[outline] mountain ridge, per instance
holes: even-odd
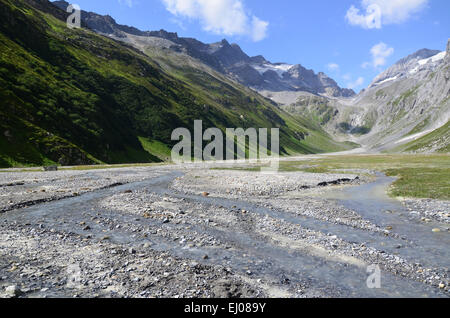
[[[312,70],[307,69],[299,64],[289,66],[293,71],[285,70],[280,72],[278,66],[289,64],[281,63],[272,63],[268,61],[261,55],[250,57],[235,43],[231,44],[225,39],[219,42],[207,44],[192,38],[180,38],[177,33],[168,32],[164,30],[156,31],[142,31],[133,27],[117,24],[115,20],[109,16],[104,16],[91,12],[82,11],[82,21],[90,29],[113,38],[120,40],[127,38],[127,34],[145,37],[159,37],[175,43],[170,49],[179,50],[184,50],[187,55],[198,59],[220,72],[229,76],[242,84],[258,91],[306,91],[311,93],[328,95],[332,97],[351,97],[356,94],[353,90],[339,87],[337,82],[322,72],[316,73]],[[56,1],[52,3],[65,11],[69,2],[63,1]]]
[[[405,76],[409,73],[413,72],[417,72],[419,67],[429,63],[420,64],[423,61],[425,61],[430,58],[434,57],[443,52],[438,50],[422,49],[401,59],[393,65],[381,73],[377,76],[375,78],[369,86],[369,88],[376,86],[388,80],[394,80]]]

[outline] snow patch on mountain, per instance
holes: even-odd
[[[255,64],[250,65],[262,75],[268,71],[273,71],[277,73],[280,78],[283,78],[283,74],[284,74],[290,70],[293,66],[294,65],[279,63],[281,64],[270,64],[266,63],[261,65]]]
[[[394,81],[398,79],[400,77],[396,76],[394,77],[388,78],[378,83],[376,83],[376,86],[378,86],[388,82]]]
[[[446,55],[446,53],[447,52],[443,51],[429,58],[423,59],[418,61],[419,66],[420,65],[424,65],[431,61],[434,63],[435,63],[444,59]]]

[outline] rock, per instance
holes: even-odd
[[[163,224],[166,224],[170,222],[171,221],[167,218],[166,218],[163,220]]]
[[[211,194],[207,192],[203,192],[202,195],[203,197],[207,197]]]
[[[442,231],[438,228],[435,228],[431,231],[434,233],[438,233]]]
[[[386,230],[390,231],[394,228],[392,226],[388,226],[387,225]]]
[[[16,285],[12,285],[7,287],[6,287],[5,291],[8,296],[13,297],[17,297],[21,295],[21,291]]]
[[[208,255],[204,255],[203,258],[205,260],[209,259],[209,256]]]
[[[48,172],[53,171],[58,171],[58,166],[54,165],[52,166],[45,166],[43,167],[44,171]]]
[[[440,289],[444,289],[445,288],[445,284],[444,283],[440,283],[439,286]]]

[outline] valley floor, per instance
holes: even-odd
[[[259,166],[206,164],[171,166],[125,166],[112,169],[73,169],[51,172],[6,170],[0,173],[0,297],[335,297],[449,297],[450,231],[450,204],[446,183],[437,181],[436,199],[392,199],[386,195],[386,190],[395,179],[375,171],[399,170],[389,173],[405,180],[404,169],[411,169],[427,162],[431,169],[445,168],[445,158],[397,158],[396,163],[377,157],[307,156],[283,160],[280,172],[274,175],[257,172]],[[378,265],[381,270],[381,289],[367,287],[369,265]],[[408,189],[409,182],[406,186],[400,182],[392,191]]]

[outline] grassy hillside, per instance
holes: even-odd
[[[392,152],[408,152],[417,153],[431,151],[439,153],[450,153],[450,122],[447,122],[447,124],[441,127],[422,137],[393,149]]]
[[[332,141],[325,133],[315,129],[309,129],[259,95],[235,83],[196,67],[186,67],[179,60],[172,63],[178,65],[176,70],[163,69],[154,59],[133,48],[83,29],[69,29],[62,20],[57,19],[54,15],[37,10],[27,4],[36,2],[31,0],[25,1],[0,0],[0,140],[0,166],[5,167],[49,164],[54,162],[66,165],[109,163],[154,162],[167,159],[169,150],[172,144],[170,138],[172,130],[179,127],[193,127],[193,120],[202,119],[205,127],[279,127],[281,131],[281,142],[283,154],[308,153],[340,150],[347,147]],[[53,13],[55,9],[49,2],[41,0],[38,8]]]

